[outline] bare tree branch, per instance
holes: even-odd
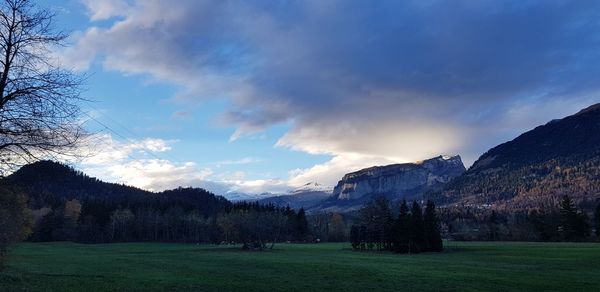
[[[61,32],[55,32],[53,28],[53,14],[47,11],[37,9],[32,0],[0,0],[0,172],[5,173],[25,163],[58,155],[71,154],[85,134],[80,122],[81,112],[78,104],[81,100],[80,95],[83,78],[71,71],[57,66],[50,56],[51,48],[62,45],[67,35]]]

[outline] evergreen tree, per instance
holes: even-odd
[[[379,214],[377,219],[376,226],[377,249],[380,251],[383,250],[389,250],[391,244],[392,238],[392,230],[393,218],[389,202],[385,197],[379,197],[375,202]]]
[[[492,212],[487,221],[488,229],[488,240],[493,241],[498,239],[498,226],[499,222],[498,221],[498,217],[496,211],[492,211]]]
[[[395,220],[393,228],[393,251],[400,253],[406,253],[409,251],[410,235],[410,219],[411,219],[407,203],[404,199],[400,205],[399,215],[397,219]]]
[[[589,229],[590,229],[587,216],[583,213],[578,212],[573,202],[569,196],[564,196],[564,197],[560,204],[561,230],[563,240],[572,241],[582,240],[589,236]]]
[[[428,200],[426,206],[424,217],[424,228],[426,243],[426,250],[438,252],[443,250],[443,244],[440,231],[439,220],[436,213],[436,209],[435,205],[432,201]]]
[[[595,212],[595,222],[596,236],[599,237],[600,237],[600,204],[597,205]]]
[[[580,241],[589,238],[590,236],[591,227],[589,223],[589,218],[587,214],[583,212],[578,212],[577,214],[574,228],[575,232],[576,240]]]
[[[371,249],[375,247],[379,250],[389,249],[389,247],[391,240],[391,230],[393,219],[389,205],[389,201],[383,197],[380,197],[369,203],[362,208],[360,212],[360,219],[362,224],[366,226],[367,230],[367,237],[366,239],[368,248]]]
[[[359,231],[360,250],[366,250],[367,246],[367,228],[365,225],[361,225]]]
[[[360,228],[356,225],[352,225],[351,228],[350,234],[350,238],[351,244],[353,249],[356,250],[360,248]]]
[[[422,210],[420,205],[414,200],[411,210],[410,227],[410,238],[409,253],[418,253],[422,251],[425,247],[425,234]]]
[[[301,208],[297,213],[295,222],[296,226],[295,230],[296,238],[297,240],[302,241],[306,240],[306,236],[308,233],[308,220],[307,220],[304,208]]]
[[[575,239],[575,234],[574,227],[577,213],[573,202],[570,197],[565,195],[560,203],[560,209],[561,225],[560,225],[562,237],[565,240],[571,240]]]
[[[560,240],[561,234],[559,231],[561,228],[561,217],[559,211],[555,209],[552,209],[547,211],[543,210],[534,210],[528,215],[528,220],[533,226],[538,233],[541,240],[546,241],[555,241]]]

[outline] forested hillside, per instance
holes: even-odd
[[[466,173],[450,182],[442,192],[428,193],[427,197],[443,204],[462,204],[513,210],[520,209],[532,209],[542,206],[555,206],[564,195],[568,195],[582,208],[591,210],[600,198],[600,103],[578,113],[560,120],[555,120],[526,133],[509,142],[500,145],[483,154]]]
[[[66,240],[91,243],[137,241],[206,242],[233,242],[243,243],[248,247],[261,249],[266,247],[266,243],[285,240],[292,241],[303,241],[308,239],[308,224],[304,212],[267,205],[244,203],[233,204],[224,198],[198,188],[181,188],[155,193],[124,185],[103,182],[90,177],[63,164],[49,161],[41,161],[24,167],[1,182],[16,188],[29,196],[29,204],[35,223],[29,239],[33,241],[62,241]]]

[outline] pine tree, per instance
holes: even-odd
[[[565,196],[560,204],[560,212],[561,220],[562,236],[563,240],[571,241],[576,240],[582,240],[589,236],[589,232],[590,228],[587,215],[578,211],[569,196]]]
[[[366,250],[367,246],[367,229],[365,225],[361,225],[359,229],[359,233],[360,249],[362,250]]]
[[[425,237],[423,217],[421,206],[414,200],[411,210],[410,229],[410,238],[409,253],[418,253],[422,251],[425,247]]]
[[[400,205],[399,215],[397,219],[395,220],[393,228],[393,251],[400,253],[406,253],[409,251],[410,233],[410,216],[409,209],[405,200],[404,199]]]
[[[350,238],[351,244],[353,249],[356,250],[360,248],[360,230],[358,226],[356,225],[352,225],[351,228],[350,234]]]
[[[389,201],[383,197],[379,197],[375,202],[378,212],[378,216],[376,221],[377,245],[377,249],[380,251],[385,249],[389,249],[392,235],[392,229],[393,219],[392,214],[390,208]]]
[[[498,221],[498,217],[496,211],[492,211],[487,223],[489,231],[488,232],[488,240],[493,241],[498,239],[498,226],[499,222]]]
[[[298,213],[296,217],[296,226],[295,231],[296,235],[296,239],[300,241],[304,241],[306,238],[307,233],[308,235],[308,223],[305,212],[304,208],[301,208],[298,212]]]
[[[595,212],[595,222],[596,236],[600,238],[600,204],[597,205]]]
[[[565,195],[560,203],[561,231],[563,240],[571,240],[575,239],[575,234],[574,227],[577,213],[576,212],[575,207],[573,202],[569,196]]]
[[[369,249],[376,247],[378,251],[385,249],[389,249],[391,241],[391,229],[393,223],[393,219],[389,205],[389,201],[383,197],[380,197],[375,200],[365,205],[360,211],[360,223],[366,226],[367,245]]]
[[[428,200],[426,206],[424,217],[424,228],[426,243],[426,251],[432,251],[439,252],[443,250],[443,244],[440,231],[439,220],[436,213],[436,209],[435,205],[432,201]]]

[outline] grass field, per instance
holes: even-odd
[[[534,243],[452,243],[443,254],[400,255],[381,253],[354,252],[348,249],[348,244],[330,244],[308,245],[281,244],[270,252],[246,252],[237,248],[175,244],[138,243],[130,244],[83,245],[71,243],[53,243],[35,244],[25,243],[13,250],[6,270],[0,274],[0,291],[233,291],[276,291],[285,290],[308,291],[331,291],[335,290],[354,291],[384,290],[480,291],[548,291],[552,290],[573,291],[600,291],[600,244]]]

